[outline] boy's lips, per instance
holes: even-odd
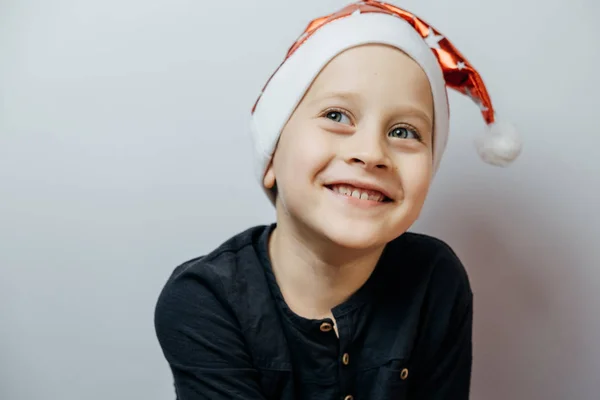
[[[389,190],[388,190],[378,183],[361,180],[337,180],[335,181],[327,182],[324,186],[331,190],[337,191],[339,193],[341,188],[341,193],[356,197],[358,191],[358,197],[367,200],[367,195],[369,200],[373,200],[381,202],[388,202],[393,201],[393,198]],[[345,188],[347,193],[343,193]]]

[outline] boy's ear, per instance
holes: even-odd
[[[275,185],[275,175],[273,167],[273,161],[271,160],[268,165],[263,178],[263,184],[266,189],[273,189]]]

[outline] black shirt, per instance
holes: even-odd
[[[421,234],[405,233],[387,245],[374,271],[364,285],[345,302],[332,309],[339,333],[339,340],[332,328],[331,319],[311,320],[295,314],[286,304],[276,282],[268,256],[267,244],[274,225],[254,227],[231,238],[211,253],[188,262],[176,268],[160,294],[155,312],[155,326],[158,339],[173,374],[178,400],[223,399],[264,400],[337,399],[357,400],[432,399],[464,400],[469,398],[472,352],[472,294],[467,273],[453,251],[441,241]]]

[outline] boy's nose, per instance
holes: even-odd
[[[366,169],[387,169],[391,167],[391,161],[386,152],[384,146],[380,138],[367,135],[363,135],[359,137],[361,135],[357,135],[350,140],[354,143],[347,148],[346,159],[346,163],[358,165]]]

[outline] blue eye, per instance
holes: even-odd
[[[414,129],[408,127],[400,126],[402,127],[397,127],[388,133],[390,137],[405,139],[420,139],[420,136],[418,132]]]
[[[344,113],[340,111],[332,110],[333,111],[328,111],[325,116],[329,119],[335,122],[341,123],[345,123],[350,124],[351,122],[349,117]]]

